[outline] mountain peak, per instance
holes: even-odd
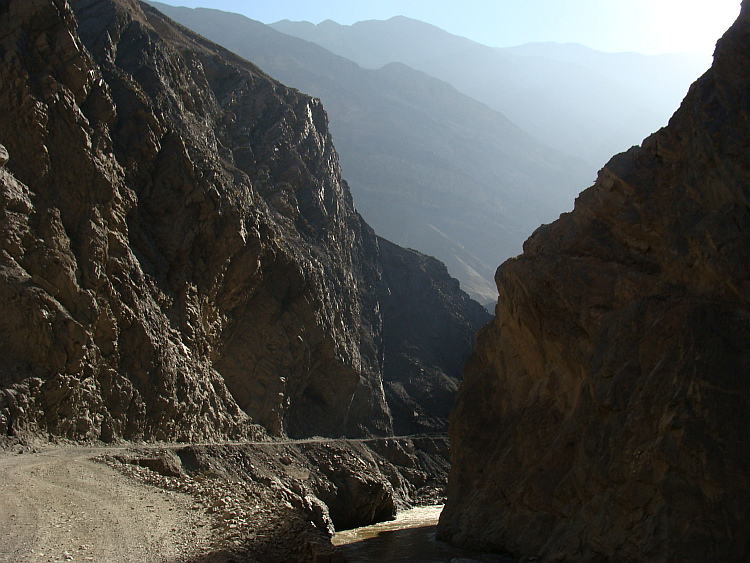
[[[320,27],[322,29],[329,29],[327,28],[336,29],[343,26],[342,25],[335,21],[331,19],[326,19],[317,24],[316,27]]]

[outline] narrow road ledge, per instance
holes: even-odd
[[[445,436],[359,441],[316,439],[297,442],[104,447],[52,447],[33,453],[16,454],[17,448],[0,454],[0,526],[11,532],[0,537],[0,561],[225,561],[237,558],[245,561],[337,559],[336,551],[330,540],[334,530],[363,525],[393,518],[397,509],[442,501],[448,468],[448,445]]]

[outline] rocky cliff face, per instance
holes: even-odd
[[[493,278],[497,264],[520,251],[523,241],[540,223],[551,221],[570,206],[581,185],[595,176],[595,168],[550,149],[515,126],[506,117],[435,78],[398,63],[377,65],[378,70],[368,70],[327,50],[237,14],[203,8],[193,9],[149,2],[171,18],[253,62],[276,79],[320,98],[326,106],[345,177],[349,180],[358,210],[382,237],[439,258],[460,281],[462,288],[483,304],[495,303],[497,295]],[[420,42],[411,31],[390,29],[378,35],[398,41],[404,31],[412,45]],[[428,41],[430,58],[441,58],[434,41]],[[377,45],[369,44],[370,54],[380,51]]]
[[[255,422],[276,435],[391,433],[394,424],[382,385],[383,366],[391,352],[384,348],[383,325],[401,318],[407,311],[383,311],[390,295],[404,293],[389,282],[389,260],[381,259],[381,243],[355,211],[327,127],[327,115],[318,101],[274,82],[251,64],[176,25],[150,7],[131,0],[11,0],[0,7],[0,141],[7,150],[0,168],[0,310],[0,432],[11,434],[24,430],[47,432],[73,439],[207,439],[249,435]],[[456,311],[454,325],[437,338],[460,336],[465,347],[456,354],[468,356],[472,331],[486,320],[479,306],[466,300],[447,276],[440,280],[408,283],[436,297],[432,306]],[[440,375],[456,361],[429,365]],[[407,264],[419,257],[399,249]]]
[[[738,20],[717,45],[713,68],[695,83],[668,126],[644,141],[643,145],[613,158],[600,173],[595,185],[581,194],[573,212],[538,230],[526,243],[523,255],[502,265],[495,276],[500,293],[495,320],[483,330],[468,366],[451,419],[452,465],[446,508],[441,518],[440,535],[460,544],[480,545],[555,561],[738,561],[750,558],[750,417],[748,369],[750,362],[750,6],[746,1]]]
[[[383,318],[383,382],[386,401],[393,415],[395,435],[406,435],[422,433],[447,432],[449,416],[460,381],[460,375],[473,347],[475,332],[467,330],[466,315],[473,322],[492,318],[459,290],[459,282],[449,276],[445,265],[436,259],[402,247],[379,238],[379,255],[383,270],[383,279],[386,292],[381,298]]]

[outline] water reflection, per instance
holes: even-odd
[[[340,532],[334,536],[333,543],[338,546],[348,563],[370,562],[443,563],[452,561],[494,563],[512,563],[512,560],[496,555],[485,554],[457,548],[435,539],[435,532],[442,505],[412,509],[399,514],[396,520],[362,528]]]

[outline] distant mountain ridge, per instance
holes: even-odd
[[[366,68],[376,69],[396,60],[418,69],[424,62],[462,52],[469,54],[473,52],[495,52],[507,56],[531,56],[544,57],[554,61],[577,64],[594,70],[612,78],[622,79],[621,68],[626,67],[636,73],[671,66],[681,73],[693,73],[708,69],[711,63],[711,56],[694,53],[667,53],[655,55],[647,55],[635,52],[603,52],[578,43],[534,42],[503,48],[491,47],[451,33],[428,23],[403,16],[396,16],[385,20],[367,20],[348,25],[340,24],[332,20],[326,20],[318,24],[305,21],[282,20],[268,25],[274,29],[317,44]],[[652,78],[665,79],[652,74]],[[683,89],[687,92],[688,82]]]
[[[330,118],[330,127],[341,159],[344,177],[349,181],[357,208],[376,231],[395,242],[440,258],[471,296],[484,303],[495,301],[494,270],[501,260],[519,253],[524,239],[541,223],[549,222],[571,206],[576,189],[594,178],[593,168],[542,145],[503,116],[439,80],[397,62],[376,70],[367,70],[316,45],[282,33],[243,16],[214,10],[180,8],[152,3],[170,17],[258,65],[274,77],[309,94],[321,98]]]
[[[419,68],[421,61],[448,56],[458,52],[470,52],[476,49],[482,49],[486,46],[469,39],[451,34],[433,25],[403,16],[396,16],[386,20],[368,20],[360,21],[348,26],[340,24],[332,20],[326,20],[316,25],[306,21],[283,20],[268,25],[279,31],[318,44],[331,51],[356,62],[364,68],[377,69],[391,62],[402,62],[414,68]]]
[[[401,62],[450,83],[458,90],[485,103],[507,116],[515,123],[550,146],[586,160],[598,169],[611,154],[637,144],[653,130],[665,124],[686,93],[688,86],[710,66],[710,57],[688,54],[648,56],[635,53],[604,53],[576,44],[538,43],[503,49],[489,47],[449,33],[424,22],[398,16],[385,21],[377,20],[364,21],[348,26],[329,21],[316,25],[285,20],[271,24],[275,29],[316,43],[365,67],[376,68],[392,62]]]

